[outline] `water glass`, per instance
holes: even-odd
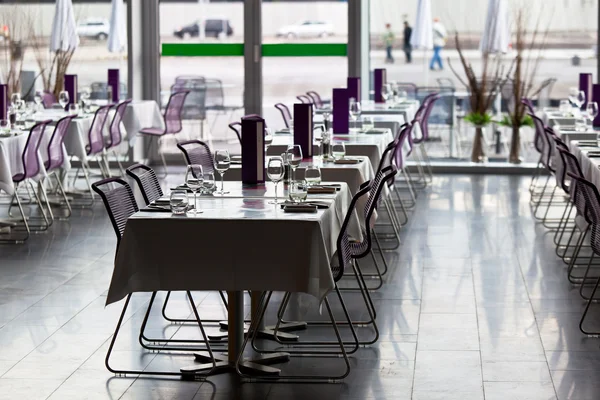
[[[388,103],[386,102],[389,100],[392,93],[392,91],[390,85],[390,84],[385,83],[387,84],[383,84],[381,88],[381,95],[383,98],[384,102]]]
[[[350,98],[349,109],[350,119],[351,117],[353,128],[357,128],[357,121],[360,117],[361,113],[361,109],[360,102],[359,102],[354,98]]]
[[[79,105],[75,103],[68,105],[68,111],[69,115],[73,115],[77,116],[79,113]]]
[[[215,180],[214,173],[210,172],[205,172],[203,175],[203,186],[201,192],[203,194],[212,195],[216,189],[216,185]]]
[[[575,104],[577,100],[577,97],[579,93],[579,88],[577,87],[570,87],[569,90],[569,101],[573,104]]]
[[[194,196],[194,214],[198,213],[197,212],[197,191],[203,187],[203,169],[201,165],[197,164],[191,164],[187,166],[185,179],[187,187],[193,192]]]
[[[373,129],[374,127],[374,120],[372,116],[364,116],[362,119],[362,127],[363,131],[368,131]]]
[[[0,120],[0,132],[4,134],[6,134],[10,133],[11,128],[10,126],[10,122],[7,120]]]
[[[11,105],[16,108],[17,108],[17,103],[21,101],[21,97],[20,93],[13,93],[11,96]]]
[[[14,127],[17,121],[17,111],[15,107],[11,106],[9,106],[8,111],[8,116],[11,127]]]
[[[59,96],[58,101],[62,108],[65,108],[68,103],[70,102],[69,93],[66,91],[61,91],[59,94]]]
[[[345,157],[346,153],[345,145],[343,141],[337,141],[332,144],[332,154],[335,160],[342,159]]]
[[[321,172],[319,167],[315,164],[312,164],[308,165],[305,171],[305,178],[306,184],[310,186],[315,185],[317,185],[321,183]]]
[[[577,118],[576,120],[575,118],[575,131],[579,132],[583,132],[587,131],[587,123],[585,119],[581,118]]]
[[[231,159],[228,151],[226,150],[216,150],[214,157],[214,167],[216,171],[220,174],[221,178],[221,190],[216,193],[223,195],[229,193],[229,192],[224,191],[224,175],[226,171],[230,168]]]
[[[270,158],[267,164],[267,175],[270,180],[275,184],[275,200],[268,203],[271,204],[278,204],[278,200],[277,189],[278,183],[284,178],[285,172],[285,167],[283,158],[278,156]]]
[[[303,157],[302,151],[300,145],[290,145],[286,151],[287,157],[287,161],[292,171],[292,175],[291,180],[293,183],[295,176],[295,171],[300,165],[302,161]]]
[[[581,108],[586,101],[586,96],[584,91],[579,90],[576,99],[576,104],[578,109],[582,109]]]
[[[268,150],[269,146],[272,144],[273,138],[272,130],[269,128],[265,128],[264,133],[264,137],[265,151]]]
[[[80,96],[81,100],[86,101],[90,98],[91,94],[91,90],[89,87],[85,87],[81,89]]]
[[[571,112],[571,106],[569,100],[561,100],[559,106],[559,112],[564,116],[568,116]]]
[[[173,190],[170,195],[170,207],[173,214],[177,214],[181,215],[186,213],[188,209],[189,202],[187,194],[187,190]]]
[[[408,99],[408,95],[406,91],[404,90],[400,90],[398,95],[398,99],[399,103],[403,103]]]
[[[307,188],[305,182],[299,181],[298,182],[294,182],[289,186],[288,195],[290,200],[294,203],[301,203],[306,201],[307,195]]]

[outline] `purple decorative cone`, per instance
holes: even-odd
[[[593,81],[593,77],[591,73],[580,73],[579,78],[579,90],[585,92],[585,103],[581,106],[581,110],[585,110],[588,102],[592,101],[591,98]]]
[[[349,94],[349,98],[355,98],[357,102],[361,102],[361,84],[360,77],[348,77],[347,80],[347,86]]]
[[[112,87],[112,99],[109,99],[114,103],[118,103],[120,99],[119,100],[120,82],[119,73],[119,69],[108,69],[108,87]]]
[[[7,89],[7,85],[3,84],[0,84],[0,120],[7,120],[7,114],[8,104],[7,95],[8,97]]]
[[[306,157],[313,157],[313,104],[294,104],[294,116],[293,120],[294,138],[294,144],[301,146],[302,154]]]
[[[247,183],[260,183],[265,181],[265,147],[264,140],[265,120],[257,116],[243,117],[241,122],[242,140],[241,144],[242,156],[242,182]]]
[[[600,84],[593,84],[592,87],[592,101],[596,102],[600,105]],[[593,122],[593,126],[596,127],[600,127],[600,113],[594,120]]]
[[[78,82],[77,75],[71,74],[65,74],[64,79],[64,87],[65,91],[69,94],[69,104],[67,104],[66,109],[67,111],[70,104],[78,103]]]
[[[386,69],[374,69],[374,99],[376,103],[386,103],[382,95],[382,86],[387,83]]]
[[[333,108],[332,112],[333,122],[333,134],[347,134],[349,131],[349,97],[347,89],[338,88],[334,88],[333,91],[332,98]]]

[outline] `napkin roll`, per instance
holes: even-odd
[[[112,90],[112,98],[108,99],[109,102],[118,103],[120,95],[120,76],[119,78],[120,70],[118,69],[108,69],[108,74],[107,89],[109,86]]]
[[[349,101],[350,97],[347,89],[343,88],[334,88],[332,96],[333,108],[332,112],[333,116],[333,133],[338,134],[347,134],[349,130]]]
[[[242,117],[241,123],[242,139],[241,147],[242,153],[242,181],[245,183],[261,183],[265,181],[265,145],[264,140],[265,120],[258,116]]]
[[[68,111],[68,107],[72,104],[78,103],[78,78],[76,74],[64,74],[64,89],[69,95],[69,102],[66,107],[65,111]]]
[[[379,68],[374,70],[374,99],[376,103],[385,103],[385,100],[382,95],[382,86],[387,83],[387,74],[386,69]]]
[[[579,78],[579,90],[585,92],[585,101],[583,105],[582,103],[581,109],[582,111],[586,109],[587,103],[592,101],[591,97],[592,93],[593,78],[591,73],[580,73]]]
[[[8,97],[7,89],[7,85],[5,84],[0,84],[0,120],[7,120]]]
[[[592,87],[592,101],[596,102],[600,105],[600,84],[593,84]],[[600,114],[594,119],[593,123],[593,127],[600,127]]]
[[[302,104],[294,104],[294,115],[293,122],[294,128],[294,145],[300,145],[304,157],[313,157],[313,104]]]
[[[360,77],[348,77],[347,80],[347,86],[348,90],[349,98],[355,98],[357,102],[360,102],[362,98],[361,95],[361,82]]]

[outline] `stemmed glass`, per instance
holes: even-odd
[[[571,87],[569,90],[569,100],[574,106],[576,103],[579,92],[579,89],[576,87]]]
[[[185,179],[187,187],[193,192],[194,196],[194,215],[198,214],[197,213],[197,191],[202,188],[204,179],[202,166],[198,164],[191,164],[187,166],[186,176]]]
[[[389,100],[391,93],[391,89],[389,84],[383,84],[381,88],[381,96],[382,96],[385,103]]]
[[[597,102],[588,102],[587,105],[586,109],[588,117],[589,121],[590,119],[590,124],[593,125],[593,122],[596,117],[599,113],[598,104]]]
[[[15,108],[19,107],[18,106],[18,102],[21,101],[21,97],[20,93],[13,93],[11,96],[11,105]]]
[[[85,111],[87,104],[87,100],[90,98],[91,94],[91,89],[88,87],[83,87],[80,93],[80,97],[82,102],[82,107],[84,108],[84,112]]]
[[[5,134],[5,135],[10,133],[11,128],[10,124],[11,126],[10,121],[2,119],[4,120],[0,120],[0,133]]]
[[[353,127],[357,129],[357,121],[361,114],[361,107],[360,102],[358,102],[355,98],[351,98],[350,101],[349,109],[350,117],[353,123]]]
[[[221,178],[221,190],[216,193],[223,195],[229,193],[229,192],[224,191],[224,175],[226,171],[230,168],[230,163],[231,161],[229,153],[227,150],[216,150],[214,157],[214,162],[215,170],[220,174]]]
[[[585,104],[586,99],[585,92],[583,91],[578,91],[578,95],[577,93],[575,104],[576,104],[578,109],[581,109],[582,105]]]
[[[278,183],[284,178],[285,170],[283,158],[278,156],[270,158],[267,164],[267,175],[271,181],[275,184],[275,200],[268,203],[269,204],[278,204],[278,200],[277,189]]]
[[[270,128],[265,128],[264,135],[265,152],[266,151],[267,151],[271,144],[272,144],[273,138],[272,132]]]
[[[61,91],[59,94],[59,96],[58,101],[62,108],[64,109],[69,102],[70,101],[69,94],[67,91]]]
[[[286,153],[288,162],[292,171],[292,177],[291,182],[295,181],[295,171],[301,163],[303,158],[302,150],[300,145],[289,145]]]
[[[43,92],[41,91],[36,91],[34,95],[34,101],[36,105],[36,110],[39,110],[41,103],[42,105],[43,97]]]

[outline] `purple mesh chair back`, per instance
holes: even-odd
[[[409,99],[416,99],[417,95],[417,85],[413,84],[414,83],[403,82],[399,82],[395,84],[398,89],[398,91],[404,91],[406,92]]]
[[[312,104],[313,101],[312,101],[311,97],[310,97],[306,95],[299,95],[296,97],[301,103],[308,104]]]
[[[180,142],[176,145],[182,152],[188,164],[197,164],[202,165],[204,172],[214,172],[214,159],[209,147],[206,143],[198,140],[190,140],[188,141]]]
[[[309,91],[305,94],[308,96],[309,96],[312,101],[313,104],[318,108],[322,108],[324,104],[321,97],[320,96],[316,91]]]
[[[231,123],[227,126],[233,131],[234,131],[241,145],[241,140],[242,142],[241,135],[241,123],[239,122],[234,122],[232,123]]]
[[[92,184],[92,189],[99,194],[102,199],[117,237],[117,249],[118,249],[126,224],[128,218],[139,211],[132,191],[129,185],[122,178],[108,178]]]
[[[583,173],[581,169],[580,165],[576,157],[572,154],[568,148],[558,147],[557,149],[559,153],[560,158],[564,167],[564,175],[561,187],[562,187],[564,191],[572,195],[571,190],[571,186],[569,183],[571,174],[572,175],[583,177]]]
[[[99,107],[94,116],[89,132],[88,137],[89,143],[87,147],[87,156],[95,155],[101,153],[104,149],[104,139],[103,135],[104,129],[109,112],[109,111],[112,106],[111,104]]]
[[[534,123],[535,130],[534,135],[534,139],[533,141],[535,149],[541,154],[543,153],[544,149],[544,142],[545,142],[543,133],[544,129],[544,124],[542,120],[533,113],[529,112],[528,115],[533,119]]]
[[[165,112],[164,116],[165,128],[165,134],[172,134],[179,133],[182,129],[182,117],[183,107],[185,100],[187,96],[190,92],[186,90],[180,90],[182,91],[177,91],[171,94]]]
[[[411,147],[407,154],[408,156],[412,152],[412,148],[411,143],[409,138],[411,137],[414,125],[412,124],[404,124],[399,136],[398,141],[394,155],[394,162],[395,166],[399,169],[403,169],[404,157],[404,145],[408,140],[408,145]]]
[[[554,141],[554,149],[553,165],[555,169],[555,174],[556,186],[561,187],[568,194],[568,184],[569,183],[565,182],[566,176],[566,166],[563,159],[560,154],[560,150],[568,150],[568,148],[564,142],[560,138],[556,137],[551,137]]]
[[[51,108],[55,103],[56,105],[56,99],[53,93],[48,92],[44,92],[42,96],[42,105],[46,108]]]
[[[355,213],[356,205],[357,201],[362,197],[368,195],[370,187],[368,180],[359,191],[353,196],[337,239],[337,249],[338,263],[332,262],[331,269],[334,281],[338,282],[342,277],[346,268],[351,268],[353,255],[352,249],[351,238],[348,232],[349,225]]]
[[[118,104],[116,108],[115,113],[111,122],[109,130],[110,134],[109,142],[106,147],[108,149],[118,146],[122,141],[123,135],[121,131],[121,123],[122,121],[128,106],[132,100],[128,99]]]
[[[554,137],[556,136],[551,128],[544,128],[544,141],[545,139],[544,148],[544,156],[542,162],[547,167],[550,172],[554,174],[555,172],[554,164],[553,159],[555,152],[555,147],[556,149]]]
[[[23,173],[14,175],[12,179],[15,184],[23,181],[26,179],[34,177],[39,174],[41,167],[39,160],[38,153],[46,126],[52,120],[48,120],[35,124],[31,129],[22,155]]]
[[[285,104],[281,103],[276,103],[275,106],[280,112],[284,121],[286,127],[289,129],[292,121],[292,115],[289,109]]]
[[[154,171],[151,167],[138,163],[126,169],[126,174],[130,176],[137,184],[147,205],[155,201],[164,195],[157,177]]]
[[[419,121],[419,124],[421,132],[421,138],[414,138],[412,134],[409,138],[411,142],[411,146],[414,142],[418,144],[428,140],[428,124],[429,118],[434,107],[436,102],[441,96],[437,93],[432,93],[425,98],[420,108],[415,116],[415,120]]]
[[[74,117],[76,116],[72,115],[61,118],[57,123],[50,139],[47,150],[47,159],[44,165],[47,172],[48,172],[63,165],[64,161],[63,143],[68,130],[69,125]]]

